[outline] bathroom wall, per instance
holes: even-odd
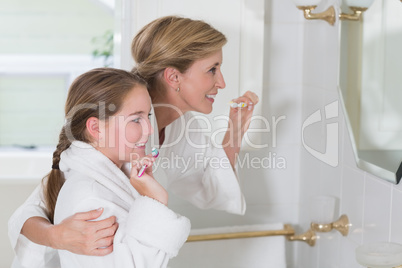
[[[277,0],[273,2],[278,4],[278,8],[271,11],[276,14],[288,14],[289,22],[295,20],[304,25],[299,34],[303,35],[300,45],[304,48],[297,57],[303,62],[298,74],[302,77],[297,83],[302,89],[301,107],[300,112],[302,122],[319,109],[324,119],[305,130],[304,140],[308,146],[325,154],[327,124],[336,124],[339,128],[337,141],[333,139],[329,142],[338,142],[338,158],[339,162],[334,168],[311,155],[302,145],[300,149],[300,190],[299,225],[304,231],[310,227],[309,200],[312,196],[321,195],[330,195],[339,199],[335,217],[344,214],[348,215],[352,225],[348,237],[343,237],[337,232],[319,233],[319,238],[314,249],[304,244],[298,244],[296,263],[295,267],[306,268],[347,268],[362,267],[355,260],[355,250],[358,245],[369,242],[382,241],[402,242],[402,217],[398,210],[398,205],[402,200],[402,186],[391,184],[361,170],[356,166],[348,131],[344,121],[344,115],[339,102],[339,116],[326,121],[324,110],[327,105],[339,100],[337,85],[339,48],[338,44],[339,32],[339,24],[332,26],[323,21],[305,21],[300,11],[292,11],[290,1]],[[334,3],[338,5],[337,1],[322,1],[317,11],[321,10]],[[287,13],[280,8],[289,9]]]

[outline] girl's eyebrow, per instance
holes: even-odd
[[[138,112],[131,113],[127,116],[129,116],[143,114],[145,113],[142,111],[136,111]]]
[[[131,113],[127,116],[138,115],[143,114],[146,112],[142,111],[137,111],[133,113]],[[152,108],[150,109],[148,114],[151,112]]]

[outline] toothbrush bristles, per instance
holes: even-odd
[[[154,158],[157,158],[159,154],[158,150],[154,147],[153,146],[151,153]]]
[[[238,103],[232,101],[229,103],[232,108],[242,108],[247,107],[247,103],[242,102]]]

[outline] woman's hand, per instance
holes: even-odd
[[[152,166],[155,160],[155,158],[150,155],[138,160],[132,161],[132,168],[130,176],[130,181],[131,185],[135,188],[140,195],[146,196],[156,200],[163,204],[167,205],[168,201],[168,194],[166,190],[153,178],[152,171]],[[148,166],[145,171],[141,177],[138,177],[138,173],[141,168],[144,164]]]
[[[248,107],[240,108],[230,108],[229,119],[229,126],[222,143],[223,146],[233,168],[235,166],[235,162],[236,156],[239,153],[242,139],[245,133],[249,127],[254,108],[254,106],[258,103],[259,99],[257,95],[251,91],[247,91],[244,95],[240,97],[233,100],[232,101],[236,103],[246,103]]]
[[[84,255],[99,256],[107,255],[113,251],[113,241],[115,233],[118,227],[115,216],[112,216],[106,219],[98,221],[91,221],[99,217],[103,213],[103,209],[98,209],[87,212],[77,213],[65,219],[59,224],[53,226],[50,230],[53,243],[51,243],[51,248],[67,250],[73,253]]]
[[[238,103],[246,103],[248,107],[240,108],[230,108],[230,112],[229,117],[230,119],[229,124],[229,128],[232,132],[233,137],[238,137],[242,139],[249,126],[252,114],[253,114],[254,106],[258,103],[259,99],[257,95],[251,91],[247,91],[244,95],[236,99],[232,100],[233,102]],[[234,144],[238,141],[233,141]]]

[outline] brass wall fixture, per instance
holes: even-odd
[[[339,14],[339,19],[342,20],[347,20],[358,21],[361,19],[362,15],[362,13],[366,11],[369,8],[365,7],[351,7],[353,6],[349,7],[353,12],[352,14],[347,14],[343,13]]]
[[[315,231],[316,232],[329,232],[334,229],[340,232],[343,236],[347,236],[349,229],[350,224],[347,215],[341,215],[339,219],[331,223],[325,224],[316,223],[312,222],[311,225],[311,230]]]
[[[329,232],[333,230],[336,230],[340,232],[343,236],[347,236],[349,232],[349,226],[351,225],[347,216],[348,215],[341,215],[341,217],[337,220],[331,223],[325,224],[321,224],[312,222],[310,227],[312,227],[304,233],[299,235],[291,235],[286,238],[290,241],[301,241],[306,242],[309,246],[314,246],[318,238],[318,237],[315,232]]]
[[[312,9],[313,10],[318,6],[314,5],[311,5],[307,6],[297,6],[298,9],[303,10],[304,14],[304,17],[308,20],[318,19],[327,21],[330,25],[334,25],[335,21],[336,21],[335,14],[335,10],[333,6],[329,7],[326,11],[319,13],[312,13]]]
[[[330,6],[327,10],[319,13],[311,13],[317,6],[320,0],[293,0],[298,9],[303,10],[304,14],[304,17],[308,20],[318,19],[327,21],[330,25],[334,25],[336,20],[336,14],[334,6]],[[343,0],[346,4],[352,11],[352,14],[344,13],[340,13],[338,16],[340,20],[347,20],[358,21],[362,18],[362,13],[367,10],[374,0]]]
[[[317,238],[316,234],[313,230],[309,229],[309,230],[302,234],[298,235],[292,235],[287,237],[288,240],[291,241],[301,241],[305,242],[310,246],[314,246],[316,242]]]

